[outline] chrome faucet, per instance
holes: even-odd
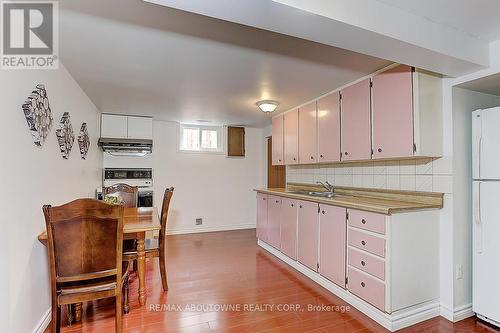
[[[318,184],[325,188],[329,193],[334,193],[334,186],[332,185],[327,181],[324,182],[324,183],[320,181],[317,181],[316,184]]]

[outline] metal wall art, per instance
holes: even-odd
[[[90,144],[90,141],[87,128],[87,123],[82,123],[78,137],[78,143],[80,151],[81,157],[82,159],[86,159]]]
[[[35,145],[42,146],[49,134],[52,126],[53,120],[52,114],[46,90],[44,84],[38,84],[35,90],[33,91],[22,105],[22,108]]]
[[[63,159],[68,159],[71,150],[74,142],[75,138],[72,126],[70,121],[70,117],[69,112],[65,112],[62,117],[58,129],[56,129],[56,134]]]

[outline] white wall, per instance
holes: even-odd
[[[452,92],[453,102],[453,200],[453,256],[455,275],[459,264],[463,267],[464,275],[462,279],[454,279],[453,288],[453,302],[454,308],[460,308],[471,304],[472,300],[472,183],[472,169],[471,112],[477,109],[500,106],[500,97],[484,94],[455,87]]]
[[[0,298],[0,313],[8,315],[7,324],[2,320],[3,330],[7,332],[33,332],[50,307],[50,295],[47,256],[45,247],[38,242],[37,235],[46,229],[41,208],[43,204],[58,205],[77,198],[93,195],[93,191],[100,181],[100,169],[102,165],[102,156],[96,145],[98,133],[98,112],[96,108],[61,64],[60,70],[2,70],[0,74],[0,95],[2,119],[0,126],[2,160],[0,176],[3,189],[0,193],[0,201],[2,205],[2,235],[7,239],[2,239],[4,260],[0,274],[5,281],[1,281],[1,289],[8,294]],[[54,125],[44,146],[40,149],[33,144],[21,106],[25,100],[39,82],[45,84],[54,118]],[[91,147],[86,160],[81,160],[76,140],[68,160],[64,160],[61,156],[55,133],[61,116],[66,111],[70,112],[73,128],[77,134],[82,122],[87,122],[89,134],[91,138]]]
[[[130,158],[115,157],[105,154],[104,159],[104,167],[153,167],[153,172],[155,195],[155,206],[160,207],[163,192],[167,186],[175,186],[175,191],[171,203],[168,230],[168,234],[238,229],[243,228],[254,228],[256,219],[255,196],[253,189],[264,186],[264,172],[262,167],[264,155],[263,130],[256,128],[246,128],[246,156],[242,158],[229,158],[222,154],[196,153],[179,152],[177,148],[178,124],[173,122],[154,121],[154,140],[153,153],[145,158]],[[197,227],[194,220],[199,217],[203,218],[203,225]]]

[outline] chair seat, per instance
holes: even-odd
[[[63,296],[66,295],[84,293],[103,291],[112,290],[116,288],[116,280],[114,275],[109,277],[103,278],[84,281],[71,282],[62,284],[59,289],[59,294]],[[125,260],[122,264],[122,281],[129,273],[129,262]]]

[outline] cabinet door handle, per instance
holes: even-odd
[[[365,266],[366,265],[365,261],[362,260],[361,263],[362,266]]]
[[[274,201],[277,203],[279,203],[279,200]]]
[[[361,282],[361,286],[364,288],[365,287],[365,283],[363,282]]]
[[[325,213],[325,211],[323,209],[322,212],[323,216]]]
[[[324,158],[324,157],[321,153],[320,158]]]
[[[362,224],[366,224],[366,220],[364,219],[361,220]]]
[[[294,207],[294,204],[292,202],[291,207]]]
[[[383,151],[382,150],[381,148],[378,148],[378,151],[379,153]]]
[[[343,153],[347,156],[348,154],[348,152]]]
[[[293,161],[296,161],[296,158],[294,156]]]
[[[363,240],[362,239],[361,243],[364,247],[366,244],[367,243]]]
[[[312,156],[310,156],[311,160],[314,160],[314,157]]]
[[[302,208],[302,205],[299,205],[299,208]]]

